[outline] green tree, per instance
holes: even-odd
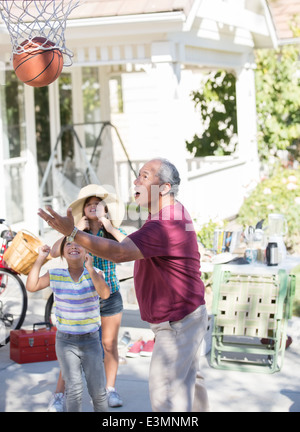
[[[195,107],[199,109],[202,120],[204,126],[204,130],[201,136],[194,135],[192,142],[186,141],[186,147],[195,157],[199,156],[220,155],[229,155],[235,150],[237,143],[237,127],[236,104],[236,92],[235,87],[236,79],[233,74],[221,70],[207,75],[201,89],[192,93],[192,97]]]
[[[256,62],[257,66],[256,75],[256,94],[258,126],[258,146],[260,159],[269,159],[270,152],[276,156],[278,150],[285,150],[296,140],[300,138],[300,80],[297,71],[297,63],[299,60],[299,46],[293,45],[286,45],[277,50],[260,50],[256,51]]]

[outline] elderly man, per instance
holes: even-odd
[[[155,336],[155,343],[150,366],[149,386],[152,409],[156,412],[175,412],[208,411],[208,399],[202,376],[198,371],[199,357],[199,348],[207,327],[207,316],[204,295],[204,285],[200,277],[200,259],[195,232],[193,228],[191,219],[184,207],[175,198],[181,179],[175,166],[165,159],[153,159],[145,164],[140,170],[138,177],[134,182],[136,203],[148,208],[149,216],[143,227],[127,237],[120,243],[90,235],[75,228],[71,209],[68,209],[66,218],[61,216],[47,206],[48,213],[40,209],[39,214],[49,225],[72,240],[76,237],[76,242],[84,247],[93,254],[115,262],[122,262],[135,260],[134,277],[136,293],[142,319],[149,322]]]

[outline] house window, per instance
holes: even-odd
[[[25,129],[24,89],[24,84],[19,81],[13,71],[6,71],[6,83],[4,87],[4,94],[2,98],[2,112],[4,113],[3,120],[4,131],[3,144],[4,159],[9,159],[22,156],[21,155],[26,146]]]
[[[37,154],[37,158],[39,166],[39,169],[41,169],[41,165],[46,166],[45,163],[47,163],[50,157],[51,152],[50,133],[50,124],[49,101],[49,93],[48,86],[44,86],[46,87],[34,88],[35,110],[36,134]]]
[[[101,121],[100,106],[100,87],[99,78],[98,67],[82,67],[82,85],[83,113],[85,126],[84,128],[85,140],[85,144],[86,148],[93,148],[98,136],[100,132],[100,127],[99,122]]]
[[[23,184],[22,180],[24,175],[24,161],[22,158],[26,145],[24,95],[24,84],[19,81],[13,71],[6,71],[5,76],[5,86],[0,86],[0,96],[2,119],[2,148],[5,200],[5,213],[0,216],[6,218],[9,223],[12,224],[22,221],[24,217],[23,198]]]
[[[98,72],[98,68],[94,67],[82,67],[82,91],[84,111],[84,122],[93,122],[100,121],[100,88]]]
[[[24,219],[24,210],[23,203],[24,205],[23,194],[23,188],[24,168],[23,164],[18,163],[14,164],[9,164],[4,166],[4,184],[5,190],[6,212],[6,218],[9,223],[12,224],[20,222]]]

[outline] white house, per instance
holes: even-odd
[[[11,62],[11,44],[6,25],[0,20],[0,167],[3,174],[0,192],[0,217],[7,218],[16,229],[25,228],[37,233],[40,226],[36,212],[41,203],[40,191],[44,202],[50,202],[55,205],[70,202],[87,172],[92,173],[91,179],[113,187],[125,202],[130,201],[132,180],[141,163],[156,156],[167,157],[179,168],[182,180],[180,199],[194,216],[204,221],[214,217],[224,218],[237,213],[248,187],[258,180],[258,170],[254,73],[255,68],[253,52],[255,48],[273,48],[277,46],[277,38],[270,10],[265,0],[119,0],[86,0],[73,10],[67,22],[66,45],[74,54],[72,67],[64,67],[60,78],[46,88],[34,88],[20,82],[15,78]],[[190,94],[199,88],[202,74],[215,69],[224,69],[234,72],[237,78],[238,150],[234,157],[198,159],[186,151],[185,142],[201,131],[200,115],[195,111]],[[76,136],[63,137],[64,145],[57,139],[65,123],[75,125]],[[75,150],[71,152],[67,144],[75,139]],[[52,155],[53,164],[47,164],[54,147],[58,152]],[[72,112],[71,118],[64,118],[66,112]]]

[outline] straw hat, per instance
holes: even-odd
[[[115,193],[110,193],[102,186],[94,184],[90,184],[82,188],[79,192],[77,199],[68,206],[72,209],[72,213],[74,218],[75,226],[83,216],[83,207],[86,199],[94,196],[102,199],[108,207],[109,217],[112,222],[114,226],[118,228],[121,224],[124,217],[125,212],[125,208],[123,202],[118,199]]]

